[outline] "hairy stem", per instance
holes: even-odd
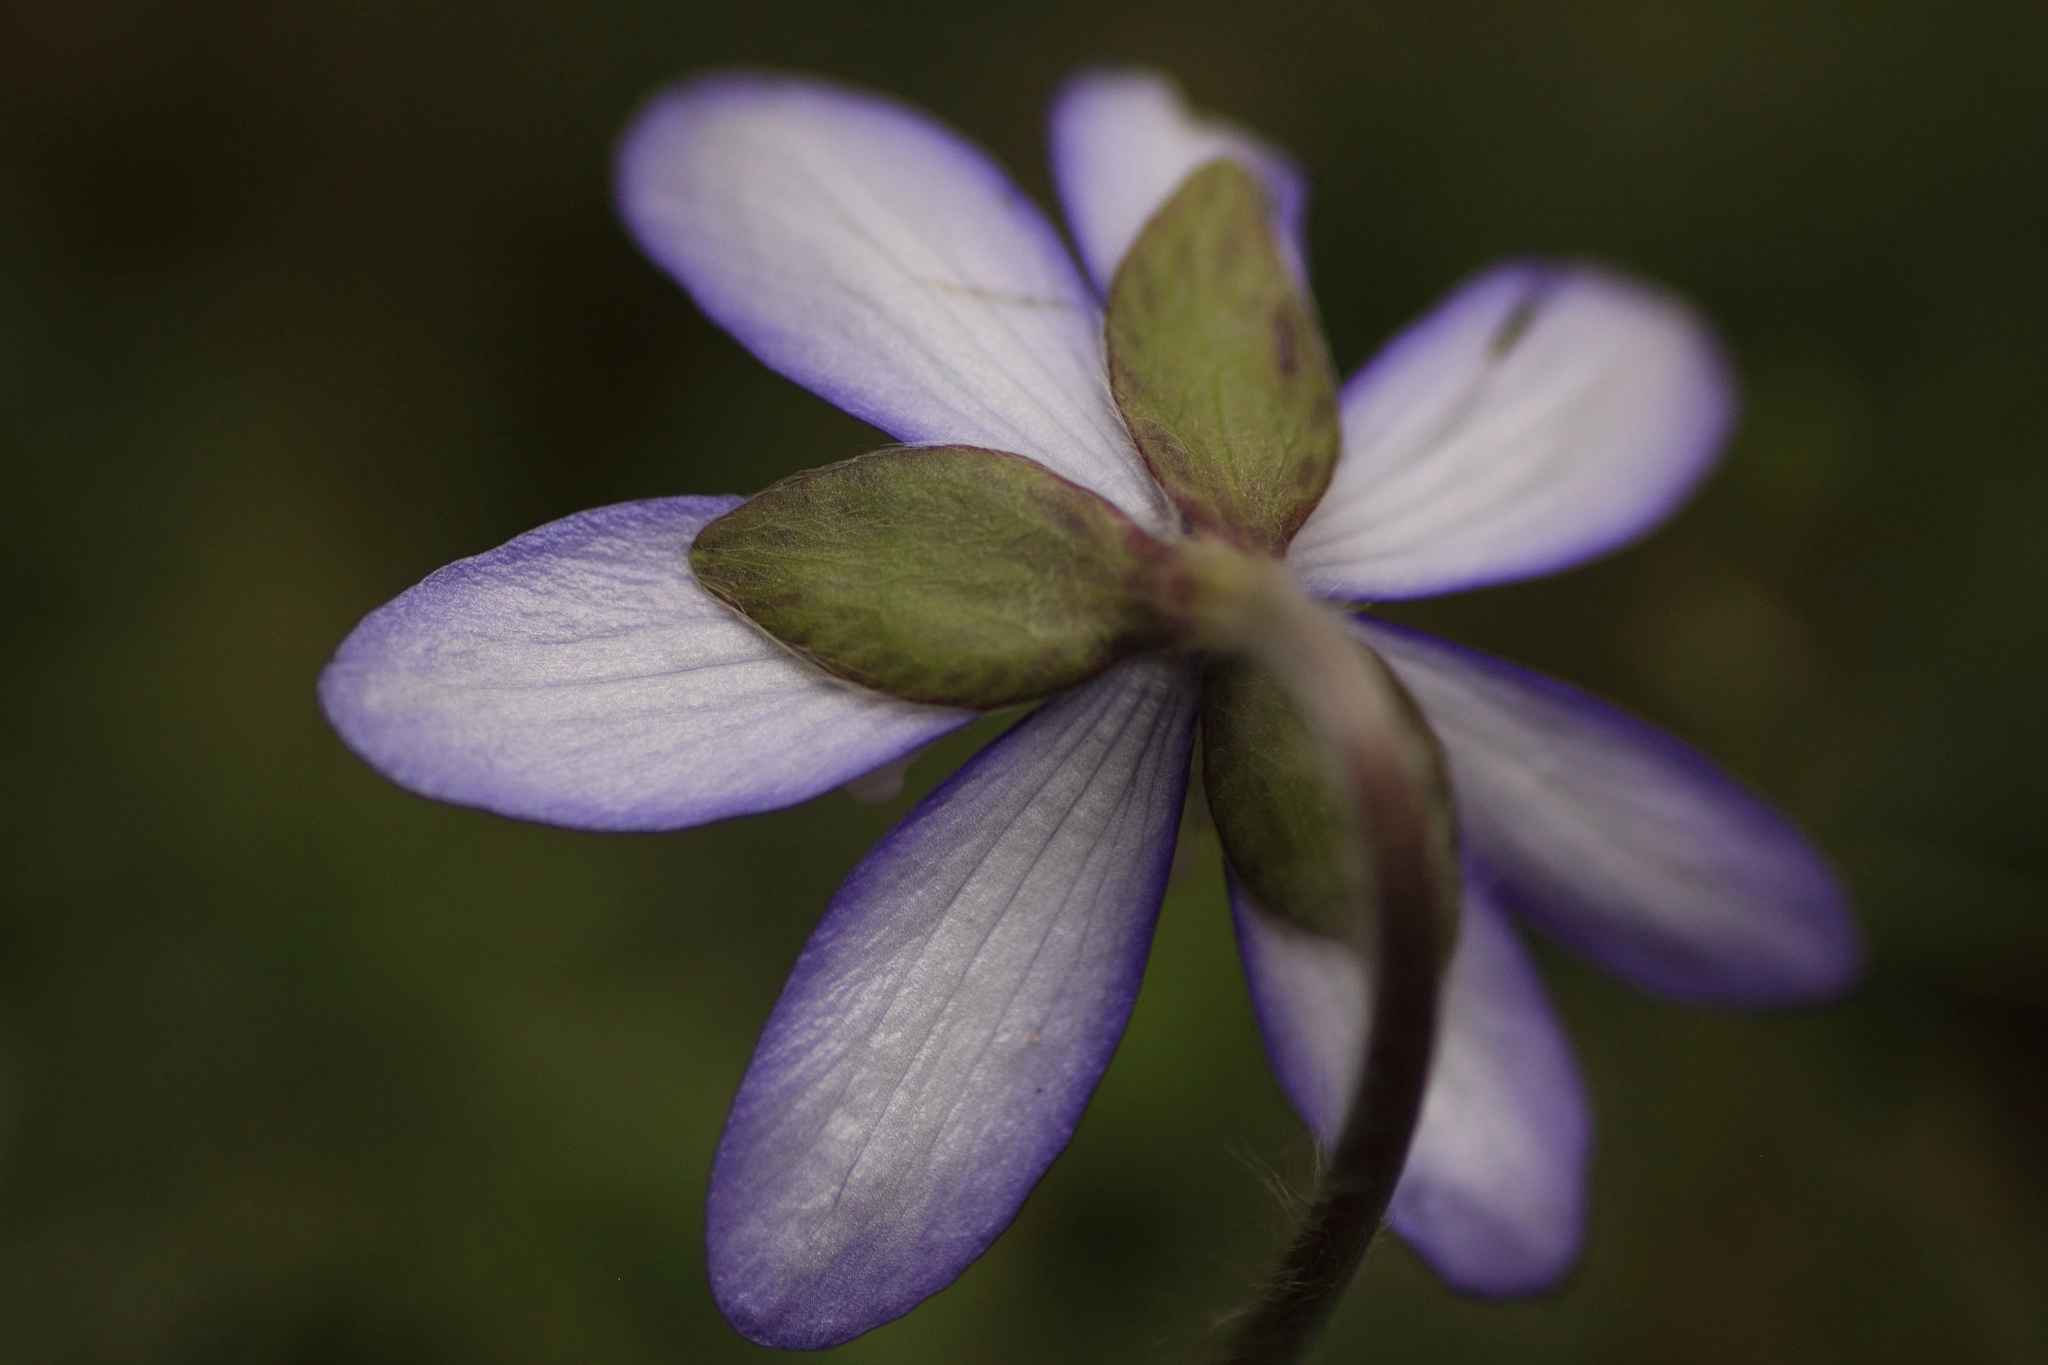
[[[1329,757],[1329,777],[1348,798],[1359,834],[1353,853],[1363,860],[1367,892],[1353,917],[1353,944],[1373,979],[1365,1053],[1348,1117],[1304,1225],[1263,1290],[1238,1325],[1224,1365],[1289,1365],[1307,1350],[1339,1303],[1379,1227],[1403,1168],[1421,1107],[1435,1032],[1439,979],[1455,923],[1458,887],[1448,784],[1440,749],[1387,667],[1346,632],[1334,610],[1308,601],[1277,562],[1219,562],[1209,623],[1220,645],[1253,655],[1285,683]]]

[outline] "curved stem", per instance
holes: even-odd
[[[1224,1365],[1288,1365],[1310,1346],[1349,1286],[1383,1218],[1403,1168],[1419,1114],[1434,1040],[1440,971],[1447,954],[1459,895],[1448,783],[1440,751],[1405,692],[1378,658],[1345,632],[1335,612],[1303,597],[1284,569],[1246,574],[1242,563],[1232,567],[1234,609],[1211,620],[1224,642],[1259,659],[1287,685],[1304,717],[1327,745],[1333,781],[1348,797],[1360,834],[1355,850],[1366,862],[1368,892],[1354,919],[1354,944],[1373,977],[1366,1049],[1349,1114],[1305,1223],[1259,1297],[1238,1326]]]

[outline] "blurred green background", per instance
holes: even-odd
[[[1675,284],[1719,320],[1744,370],[1748,415],[1723,472],[1681,517],[1642,545],[1582,571],[1400,613],[1612,695],[1691,737],[1804,822],[1853,883],[1875,951],[1867,982],[1838,1008],[1760,1019],[1671,1009],[1544,948],[1548,976],[1589,1072],[1601,1133],[1585,1270],[1555,1299],[1502,1307],[1452,1297],[1392,1241],[1379,1247],[1320,1355],[1329,1362],[2037,1362],[2048,1356],[2048,373],[2048,8],[2026,0],[1579,0],[1575,3],[776,3],[29,0],[0,10],[0,695],[6,707],[0,926],[0,1360],[75,1363],[716,1362],[766,1359],[722,1325],[704,1287],[699,1240],[705,1167],[753,1038],[812,919],[858,854],[969,746],[925,759],[903,800],[865,809],[836,794],[795,811],[657,838],[572,834],[435,805],[388,786],[341,749],[315,711],[313,677],[356,618],[436,567],[578,508],[671,492],[741,492],[872,445],[872,433],[755,365],[632,250],[609,213],[609,143],[644,93],[680,72],[738,62],[813,70],[898,92],[980,138],[1044,199],[1043,100],[1077,62],[1138,59],[1296,151],[1315,176],[1311,263],[1339,362],[1347,368],[1469,270],[1526,249],[1604,255]],[[992,1253],[930,1305],[836,1354],[855,1362],[1201,1361],[1285,1229],[1309,1156],[1259,1058],[1207,849],[1205,874],[1172,895],[1134,1027],[1075,1142]]]

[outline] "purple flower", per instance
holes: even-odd
[[[1171,658],[1128,662],[1040,706],[926,798],[847,878],[799,959],[741,1086],[712,1171],[707,1240],[717,1300],[742,1333],[777,1347],[828,1347],[900,1315],[950,1281],[992,1242],[1067,1140],[1126,1024],[1152,934],[1183,806],[1199,691],[1192,662]],[[1124,250],[1188,172],[1216,156],[1237,158],[1267,185],[1280,238],[1298,269],[1304,181],[1289,161],[1239,131],[1192,115],[1158,77],[1103,71],[1073,79],[1056,99],[1050,131],[1058,186],[1084,269],[1077,269],[1055,229],[980,150],[903,105],[836,85],[760,74],[699,78],[656,98],[620,151],[619,205],[641,245],[764,362],[904,442],[978,445],[1028,455],[1167,535],[1173,523],[1112,402],[1102,350],[1102,296]],[[1453,1286],[1491,1296],[1543,1290],[1567,1273],[1582,1240],[1591,1127],[1583,1081],[1510,917],[1527,919],[1650,993],[1736,1007],[1811,1001],[1840,990],[1858,970],[1859,946],[1836,880],[1794,828],[1672,738],[1564,685],[1407,629],[1361,620],[1357,632],[1393,666],[1448,751],[1469,883],[1421,1125],[1391,1212],[1395,1226]],[[321,678],[321,699],[337,731],[372,765],[417,792],[526,819],[608,831],[670,829],[796,803],[895,762],[972,717],[857,689],[804,663],[693,582],[686,553],[696,532],[742,499],[687,496],[594,509],[443,569],[364,620]],[[1549,572],[1615,548],[1661,521],[1710,468],[1730,419],[1732,387],[1712,337],[1682,304],[1648,286],[1584,264],[1511,263],[1469,281],[1344,385],[1342,464],[1288,556],[1309,591],[1342,602],[1418,597]],[[1296,1108],[1325,1143],[1340,1130],[1362,1046],[1366,975],[1346,949],[1265,913],[1232,884],[1238,933],[1269,1054]]]

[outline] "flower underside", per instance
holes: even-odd
[[[1292,580],[1271,567],[1327,489],[1340,449],[1335,373],[1312,309],[1284,258],[1265,189],[1237,162],[1217,158],[1189,174],[1138,234],[1109,287],[1104,332],[1112,394],[1143,460],[1179,514],[1180,534],[1154,535],[1105,498],[1018,454],[966,446],[895,447],[784,480],[703,528],[690,550],[690,568],[704,587],[829,674],[909,701],[983,709],[1041,700],[1139,655],[1171,651],[1212,655],[1201,700],[1207,792],[1231,866],[1266,908],[1304,926],[1345,938],[1361,894],[1346,816],[1286,691],[1256,664],[1227,652],[1243,640],[1241,616],[1261,609],[1247,594]]]
[[[578,829],[665,830],[784,807],[889,770],[985,708],[1047,699],[928,795],[847,877],[806,945],[747,1070],[713,1165],[706,1214],[708,1270],[720,1308],[745,1336],[776,1347],[829,1347],[912,1309],[987,1249],[1068,1139],[1130,1016],[1180,823],[1197,727],[1251,999],[1275,1073],[1337,1172],[1399,1169],[1388,1220],[1452,1286],[1488,1296],[1540,1292],[1570,1271],[1584,1230],[1591,1119],[1583,1080],[1515,926],[1543,930],[1656,996],[1737,1007],[1822,999],[1854,976],[1859,948],[1838,884],[1802,835],[1686,746],[1570,687],[1458,646],[1323,605],[1420,598],[1554,571],[1611,551],[1661,522],[1710,469],[1734,407],[1729,371],[1710,330],[1680,299],[1589,263],[1508,261],[1476,275],[1337,388],[1303,285],[1305,178],[1283,153],[1187,106],[1157,74],[1095,70],[1069,80],[1053,104],[1052,164],[1080,265],[1040,211],[970,142],[890,99],[792,76],[714,73],[657,95],[621,144],[619,204],[639,244],[758,359],[904,444],[740,497],[665,497],[578,513],[442,570],[364,619],[321,677],[321,704],[345,741],[383,774],[424,795]],[[1342,1286],[1342,1241],[1306,1237],[1232,1360],[1288,1359],[1320,1311],[1299,1285]],[[1420,1116],[1367,1085],[1403,982],[1444,990]],[[1459,921],[1449,966],[1387,945],[1401,871]],[[1413,779],[1370,790],[1369,737]],[[1299,657],[1351,692],[1311,696]],[[1404,920],[1446,948],[1447,919]],[[1443,768],[1455,786],[1458,866]]]

